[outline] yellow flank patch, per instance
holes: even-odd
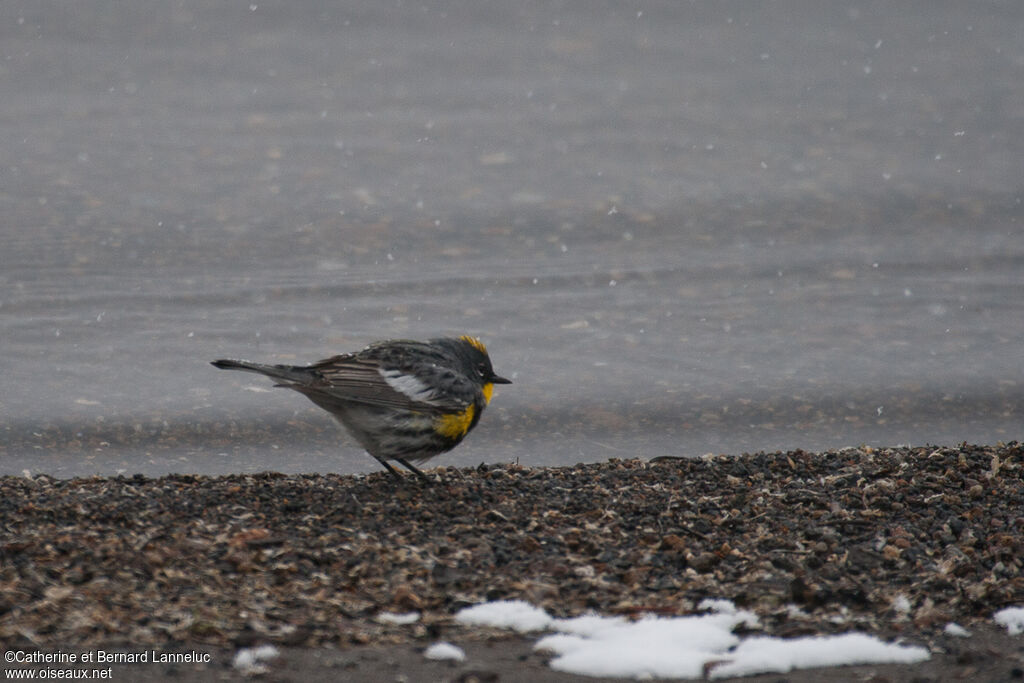
[[[484,344],[478,338],[467,335],[463,335],[459,337],[461,340],[466,342],[481,352],[487,355],[487,350]]]
[[[485,404],[489,404],[493,393],[493,383],[487,382],[482,387],[482,391],[485,402]]]
[[[472,423],[476,410],[474,405],[470,405],[463,411],[459,413],[444,415],[437,419],[435,423],[435,431],[445,437],[455,439],[463,437],[469,429]]]

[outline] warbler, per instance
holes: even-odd
[[[389,340],[375,342],[359,352],[337,355],[306,366],[270,365],[241,360],[224,359],[211,362],[216,368],[243,370],[265,375],[277,381],[276,386],[297,391],[334,416],[370,455],[378,461],[395,477],[401,477],[389,461],[396,461],[425,481],[430,481],[411,461],[420,463],[455,447],[477,424],[492,395],[494,384],[512,384],[509,380],[495,374],[485,346],[478,338],[466,335],[456,338],[438,338],[427,341]]]

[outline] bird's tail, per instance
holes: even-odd
[[[287,385],[295,383],[302,383],[310,380],[310,372],[308,368],[284,365],[269,365],[244,360],[222,359],[211,362],[212,365],[220,369],[229,369],[246,371],[261,374],[282,382]]]

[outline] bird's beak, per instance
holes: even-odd
[[[498,376],[494,376],[489,380],[495,384],[512,384],[511,380]]]

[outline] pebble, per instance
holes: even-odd
[[[695,613],[704,599],[726,599],[759,615],[763,632],[775,635],[861,630],[892,638],[912,626],[939,635],[951,621],[966,628],[1003,608],[1024,602],[1024,446],[1014,443],[992,446],[845,449],[821,454],[800,451],[644,461],[618,460],[569,467],[531,468],[514,465],[429,470],[434,486],[386,476],[282,475],[123,477],[61,480],[46,476],[0,478],[0,638],[7,647],[168,646],[193,642],[246,648],[256,643],[315,646],[436,641],[463,628],[451,616],[461,608],[489,600],[521,598],[561,618],[587,613],[680,615]],[[378,618],[378,614],[420,613],[415,624]]]

